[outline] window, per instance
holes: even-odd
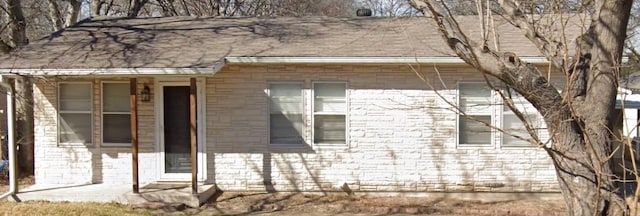
[[[527,130],[524,123],[520,120],[510,108],[504,102],[503,106],[502,119],[502,128],[506,133],[502,133],[502,147],[533,147],[531,143],[513,136],[514,135],[518,136],[524,139],[532,139],[531,134]],[[540,128],[541,121],[537,111],[525,98],[514,92],[511,92],[512,102],[515,108],[522,113],[530,127],[536,130]]]
[[[63,145],[92,145],[92,83],[60,83],[58,90],[58,105],[59,117],[58,121],[59,125],[58,134],[58,142]]]
[[[303,93],[303,83],[273,83],[269,85],[269,94],[270,106],[269,104],[270,115],[269,119],[270,125],[270,144],[303,144]]]
[[[110,145],[115,146],[130,145],[131,141],[130,107],[130,100],[129,96],[130,92],[130,88],[129,83],[111,82],[104,82],[102,85],[102,141],[103,145],[108,146]]]
[[[313,96],[313,133],[314,143],[319,144],[346,144],[346,113],[347,109],[346,92],[346,83],[342,82],[315,82],[313,85],[314,98]]]
[[[460,115],[458,125],[459,146],[488,146],[492,145],[491,137],[492,129],[486,125],[493,123],[492,112],[493,105],[491,105],[492,97],[492,93],[485,83],[459,83],[459,107],[468,116]]]

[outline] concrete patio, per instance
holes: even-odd
[[[157,183],[146,185],[140,188],[140,193],[136,194],[132,193],[131,185],[97,184],[75,185],[49,185],[37,184],[20,190],[15,197],[9,199],[13,201],[40,201],[61,202],[65,201],[72,202],[97,202],[104,203],[113,202],[125,204],[138,204],[148,202],[183,203],[192,207],[198,207],[214,195],[216,188],[214,184],[200,185],[198,189],[199,193],[195,195],[192,194],[190,185],[185,183]]]

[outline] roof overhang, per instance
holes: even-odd
[[[421,64],[462,64],[466,63],[459,57],[225,57],[225,60],[229,63],[262,63],[266,64],[283,63],[293,63],[318,64],[322,63],[345,64],[414,64],[412,63]],[[548,63],[548,60],[544,57],[520,57],[523,61],[536,64]]]
[[[225,63],[224,62],[220,62],[211,67],[175,68],[107,68],[85,69],[0,69],[0,74],[5,75],[17,75],[40,76],[137,76],[135,77],[144,76],[175,75],[190,76],[211,76],[218,72],[224,67]]]
[[[225,63],[238,64],[340,64],[466,64],[460,57],[240,57],[226,56],[224,61],[217,62],[214,66],[210,67],[176,68],[107,68],[85,69],[0,69],[0,74],[7,75],[53,76],[148,76],[171,75],[196,76],[208,76],[213,75],[221,70],[225,65]],[[522,61],[537,64],[544,64],[549,63],[547,59],[543,57],[520,57]]]

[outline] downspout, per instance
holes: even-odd
[[[16,166],[17,162],[16,161],[15,131],[14,124],[14,105],[13,101],[14,95],[14,89],[12,85],[8,83],[8,79],[4,76],[0,75],[0,85],[6,89],[7,103],[6,105],[7,109],[6,111],[7,115],[7,131],[8,139],[9,179],[9,191],[1,195],[0,196],[0,200],[4,199],[11,195],[15,195],[17,189]]]

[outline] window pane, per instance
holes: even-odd
[[[526,141],[524,141],[511,135],[516,135],[521,137],[525,139],[530,139],[531,135],[527,131],[523,123],[515,114],[511,113],[505,113],[503,116],[503,123],[502,128],[509,133],[503,133],[502,136],[503,146],[532,146],[532,144]],[[536,119],[536,115],[528,115],[528,120],[527,120],[532,127],[536,128],[537,123]]]
[[[272,96],[270,99],[270,112],[273,114],[285,113],[289,113],[302,114],[302,100],[301,96]],[[300,91],[302,90],[297,90]]]
[[[91,134],[92,130],[91,119],[91,114],[75,114],[61,113],[59,121],[60,125],[60,136],[59,141],[62,143],[82,143],[87,144],[92,142],[92,138]]]
[[[130,112],[130,97],[129,99],[130,89],[129,84],[125,83],[103,83],[103,111],[108,112]]]
[[[536,108],[524,98],[522,97],[514,97],[511,99],[513,104],[516,109],[517,110],[526,115],[537,114],[538,114],[538,112]],[[512,112],[511,108],[507,105],[505,100],[503,107],[503,111],[512,113]]]
[[[482,123],[476,121],[481,121],[487,123],[491,123],[491,116],[485,116],[473,115],[468,117],[476,119],[474,120],[468,119],[463,116],[459,116],[459,137],[460,141],[459,142],[461,145],[466,144],[478,144],[491,145],[491,128]]]
[[[302,115],[298,114],[294,115],[274,114],[271,114],[270,117],[270,143],[275,144],[302,144],[303,140],[302,136],[303,130],[302,131],[303,126]]]
[[[314,83],[314,112],[346,113],[346,83]]]
[[[346,144],[346,123],[344,115],[314,115],[314,142],[320,144]]]
[[[270,143],[275,144],[302,144],[303,142],[302,136],[303,126],[302,115],[303,111],[302,92],[303,85],[299,83],[279,83],[277,84],[270,84]]]
[[[59,109],[63,111],[90,111],[92,103],[91,102],[91,95],[92,93],[91,84],[85,83],[63,83],[59,85]]]
[[[459,99],[460,105],[460,109],[465,112],[469,114],[476,113],[490,113],[491,97],[491,91],[488,86],[484,83],[460,83],[459,86],[460,97]]]
[[[104,114],[103,117],[103,143],[131,143],[131,135],[130,114]]]

